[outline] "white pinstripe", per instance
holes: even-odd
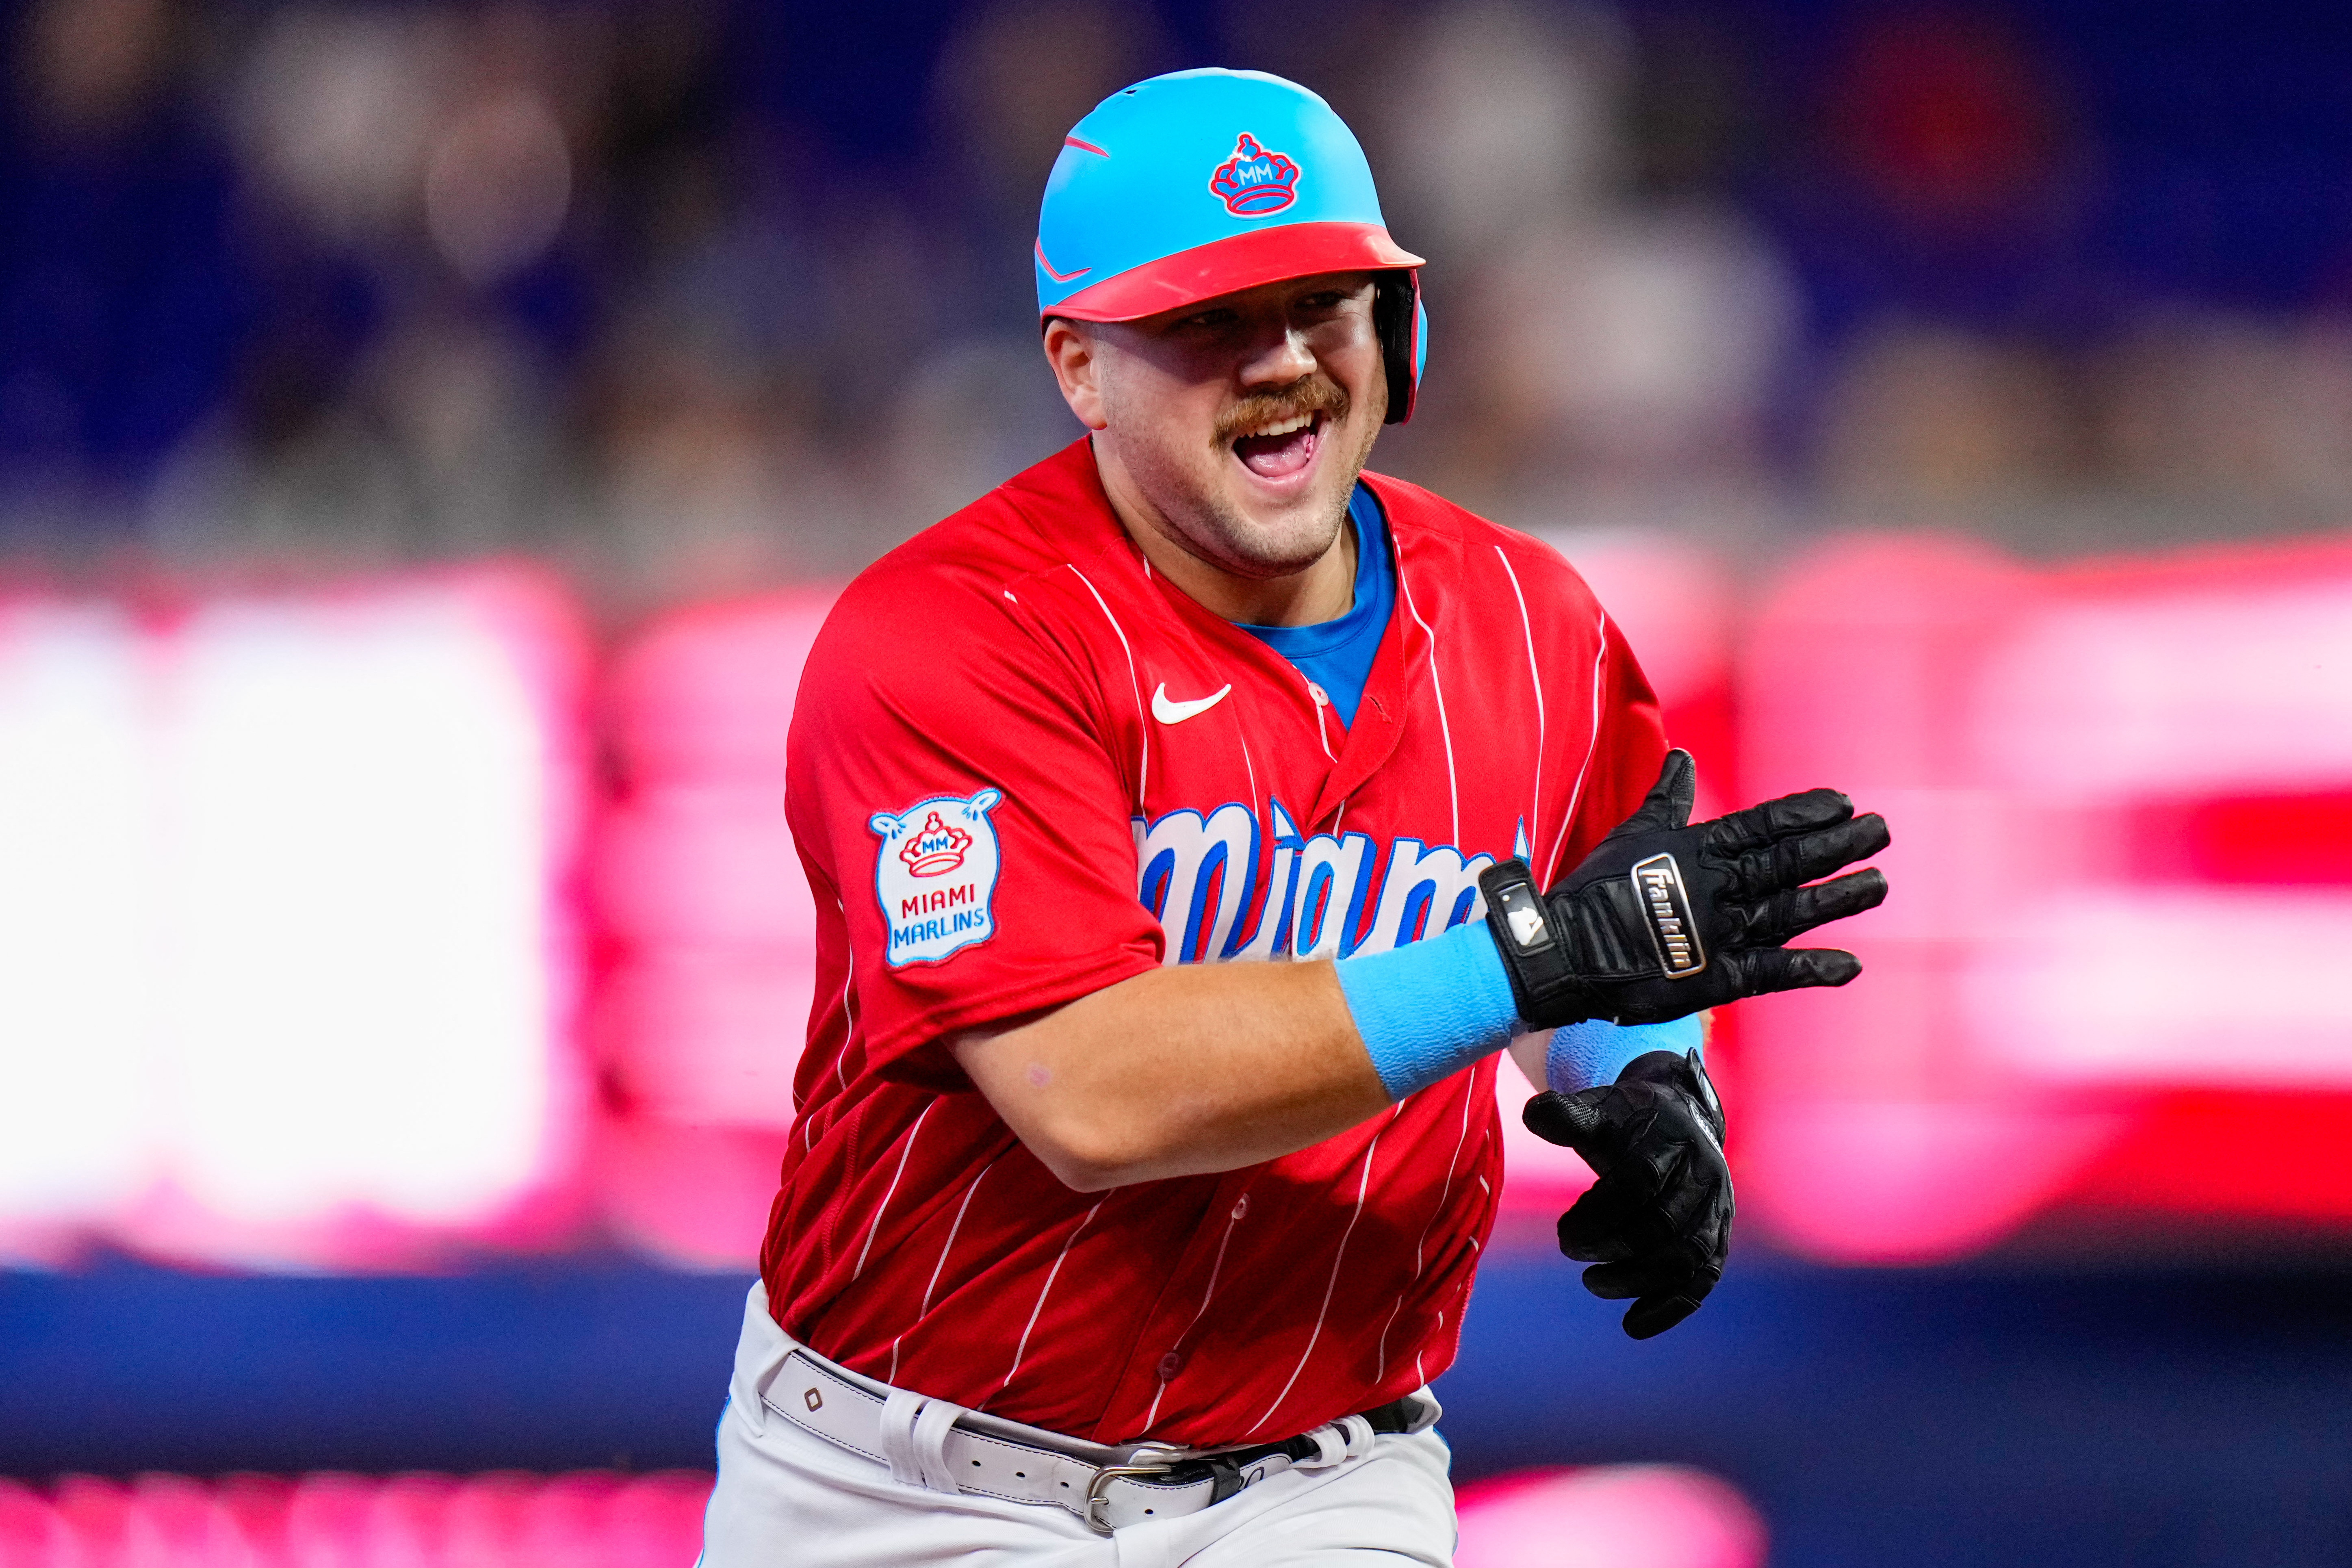
[[[1181,1346],[1204,1314],[1213,1297],[1231,1237],[1244,1211],[1244,1194],[1229,1214],[1228,1224],[1213,1263],[1212,1270],[1202,1301],[1193,1317],[1177,1337],[1176,1345]],[[1163,1379],[1150,1405],[1142,1429],[1147,1435],[1156,1418],[1158,1409],[1171,1380]]]
[[[1254,818],[1263,819],[1260,810],[1261,804],[1255,775],[1254,763],[1246,738],[1246,724],[1237,723],[1236,733],[1240,739],[1250,784],[1251,809]],[[1270,907],[1261,908],[1259,919],[1261,924],[1276,912]],[[1269,887],[1265,903],[1269,907],[1278,895]],[[1255,878],[1256,868],[1253,867],[1250,873]],[[1271,855],[1271,845],[1267,848]]]
[[[1318,1319],[1297,1364],[1270,1406],[1255,1425],[1240,1436],[1247,1437],[1264,1427],[1280,1408],[1310,1358],[1328,1314],[1349,1240],[1360,1216],[1368,1192],[1370,1169],[1380,1139],[1376,1136],[1367,1147],[1355,1207],[1339,1243]]]
[[[860,1277],[885,1212],[901,1180],[921,1126],[940,1100],[936,1099],[927,1103],[908,1134],[896,1172],[877,1207],[852,1276],[853,1280]]]
[[[1424,1266],[1424,1249],[1427,1237],[1436,1220],[1444,1212],[1462,1150],[1465,1145],[1473,1101],[1478,1091],[1478,1073],[1475,1067],[1468,1076],[1463,1098],[1463,1118],[1455,1149],[1450,1158],[1438,1205],[1433,1210],[1416,1243],[1415,1268],[1405,1290],[1401,1291],[1382,1331],[1376,1352],[1377,1363],[1376,1382],[1385,1376],[1385,1342],[1412,1286],[1416,1283]]]
[[[926,1288],[915,1320],[895,1338],[892,1343],[890,1371],[883,1381],[895,1384],[900,1346],[906,1335],[918,1326],[927,1313],[938,1283],[966,1213],[981,1182],[996,1162],[992,1160],[973,1176],[959,1206],[949,1234]]]
[[[1532,806],[1529,820],[1528,838],[1530,845],[1540,837],[1539,822],[1542,796],[1542,773],[1546,753],[1546,713],[1536,647],[1532,637],[1531,624],[1520,584],[1502,547],[1497,544],[1493,547],[1511,583],[1522,623],[1538,726]]]
[[[845,1057],[849,1043],[856,1036],[852,993],[856,967],[854,955],[845,965],[843,996],[845,1032],[841,1048],[836,1054],[836,1077],[842,1089],[845,1092],[849,1086],[845,1075]],[[845,904],[836,890],[836,910],[842,921],[845,941],[846,933]]]
[[[1144,806],[1149,762],[1149,721],[1141,695],[1131,647],[1122,627],[1094,584],[1075,563],[1066,563],[1088,589],[1121,642],[1129,669],[1131,689],[1137,710],[1140,748],[1137,785],[1137,807],[1139,814]]]
[[[1607,617],[1604,611],[1596,621],[1596,635],[1599,639],[1591,679],[1591,715],[1587,753],[1581,764],[1542,878],[1542,885],[1549,886],[1558,874],[1558,863],[1566,835],[1574,819],[1591,760],[1597,749],[1600,721],[1601,670],[1607,652],[1606,635]]]
[[[835,1051],[836,1079],[845,1095],[848,1086],[845,1075],[845,1054],[855,1036],[855,1024],[852,1016],[852,991],[855,971],[853,959],[845,975],[842,1002],[844,1019],[842,1038]],[[814,1117],[804,1117],[804,1147],[813,1153],[816,1132]],[[836,906],[842,916],[845,931],[845,911],[837,897]]]
[[[853,994],[855,971],[853,965],[845,974],[843,991],[844,1037],[840,1049],[835,1053],[837,1082],[845,1093],[849,1086],[845,1074],[845,1059],[847,1048],[856,1036]]]
[[[1403,590],[1409,612],[1428,638],[1428,663],[1446,753],[1452,816],[1452,843],[1458,846],[1462,843],[1459,806],[1458,781],[1447,713],[1435,657],[1436,640],[1433,631],[1419,615],[1400,553],[1397,564],[1398,581]]]
[[[1079,1236],[1098,1212],[1108,1194],[1089,1209],[1071,1233],[1046,1278],[1018,1343],[1013,1363],[998,1389],[977,1407],[982,1410],[1009,1385],[1025,1354],[1025,1348],[1046,1299],[1071,1248]]]

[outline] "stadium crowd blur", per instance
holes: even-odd
[[[2208,137],[2198,117],[2255,66],[2170,42],[2111,43],[2085,72],[2065,23],[1984,11],[1576,5],[1317,0],[1268,26],[1254,6],[1151,8],[1131,0],[1016,0],[916,11],[899,31],[789,8],[637,4],[178,5],[168,0],[33,0],[14,16],[0,201],[0,540],[18,558],[376,563],[520,550],[559,561],[619,615],[714,589],[844,574],[1076,432],[1037,363],[1027,258],[1037,195],[1061,132],[1108,89],[1156,68],[1213,58],[1287,72],[1324,90],[1368,142],[1397,235],[1426,255],[1436,346],[1423,417],[1382,444],[1381,463],[1522,526],[1643,524],[1694,531],[1734,553],[1838,523],[1960,525],[2032,553],[2334,525],[2352,491],[2352,237],[2336,172],[2258,127]]]

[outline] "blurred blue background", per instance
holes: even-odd
[[[517,560],[561,583],[582,643],[604,650],[701,605],[831,583],[1077,433],[1037,362],[1028,258],[1036,196],[1062,131],[1107,90],[1150,71],[1212,62],[1283,71],[1328,96],[1367,143],[1398,238],[1426,256],[1433,346],[1422,414],[1383,439],[1378,462],[1517,526],[1704,552],[1744,595],[1790,556],[1857,528],[1939,531],[2036,563],[2340,537],[2352,508],[2352,12],[2322,6],[1813,5],[953,0],[877,8],[522,0],[477,5],[9,0],[0,14],[0,590],[163,624],[208,594],[299,593]],[[2214,1202],[2024,1228],[1958,1261],[1833,1268],[1752,1230],[1707,1310],[1660,1342],[1633,1345],[1544,1246],[1534,1196],[1486,1269],[1444,1399],[1465,1479],[1539,1466],[1670,1462],[1727,1479],[1756,1510],[1774,1564],[2316,1564],[2352,1562],[2352,1266],[2333,1150],[2334,1209]],[[0,1268],[0,1471],[42,1490],[63,1473],[702,1468],[748,1275],[750,1207],[680,1220],[658,1173],[720,1160],[754,1206],[778,1129],[753,1117],[712,1132],[592,1031],[575,1094],[613,1126],[663,1125],[671,1142],[590,1131],[525,1218],[441,1250],[232,1239],[131,1200],[9,1230]],[[635,920],[572,885],[598,839],[552,855],[590,989],[626,967]],[[576,763],[591,795],[659,773],[624,720]],[[0,1516],[0,1563],[41,1559]]]

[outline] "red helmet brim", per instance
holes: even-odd
[[[1089,321],[1120,321],[1155,315],[1252,287],[1328,272],[1418,268],[1424,259],[1402,249],[1377,225],[1335,222],[1311,222],[1272,226],[1221,239],[1154,260],[1087,287],[1041,311],[1041,319],[1056,316]]]

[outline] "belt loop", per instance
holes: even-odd
[[[765,1391],[788,1356],[787,1352],[751,1367],[738,1365],[730,1380],[728,1408],[742,1421],[754,1437],[763,1435],[766,1411],[764,1405]]]
[[[739,1344],[737,1363],[730,1376],[729,1407],[739,1415],[755,1437],[763,1434],[766,1411],[764,1403],[769,1388],[793,1353],[793,1345],[768,1314],[763,1283],[755,1280],[747,1294],[744,1337],[757,1344],[758,1355],[747,1368],[742,1350]]]
[[[923,1486],[928,1484],[916,1446],[915,1428],[917,1419],[927,1401],[923,1396],[893,1387],[887,1398],[880,1415],[880,1444],[893,1480],[908,1485]]]
[[[934,1399],[926,1402],[915,1418],[911,1433],[911,1447],[920,1475],[921,1483],[931,1490],[951,1494],[959,1493],[961,1489],[946,1456],[945,1447],[950,1428],[966,1411],[950,1402]]]
[[[1352,1415],[1321,1426],[1304,1436],[1317,1447],[1314,1455],[1296,1461],[1300,1468],[1321,1468],[1362,1458],[1371,1452],[1375,1435],[1370,1421],[1362,1415]]]

